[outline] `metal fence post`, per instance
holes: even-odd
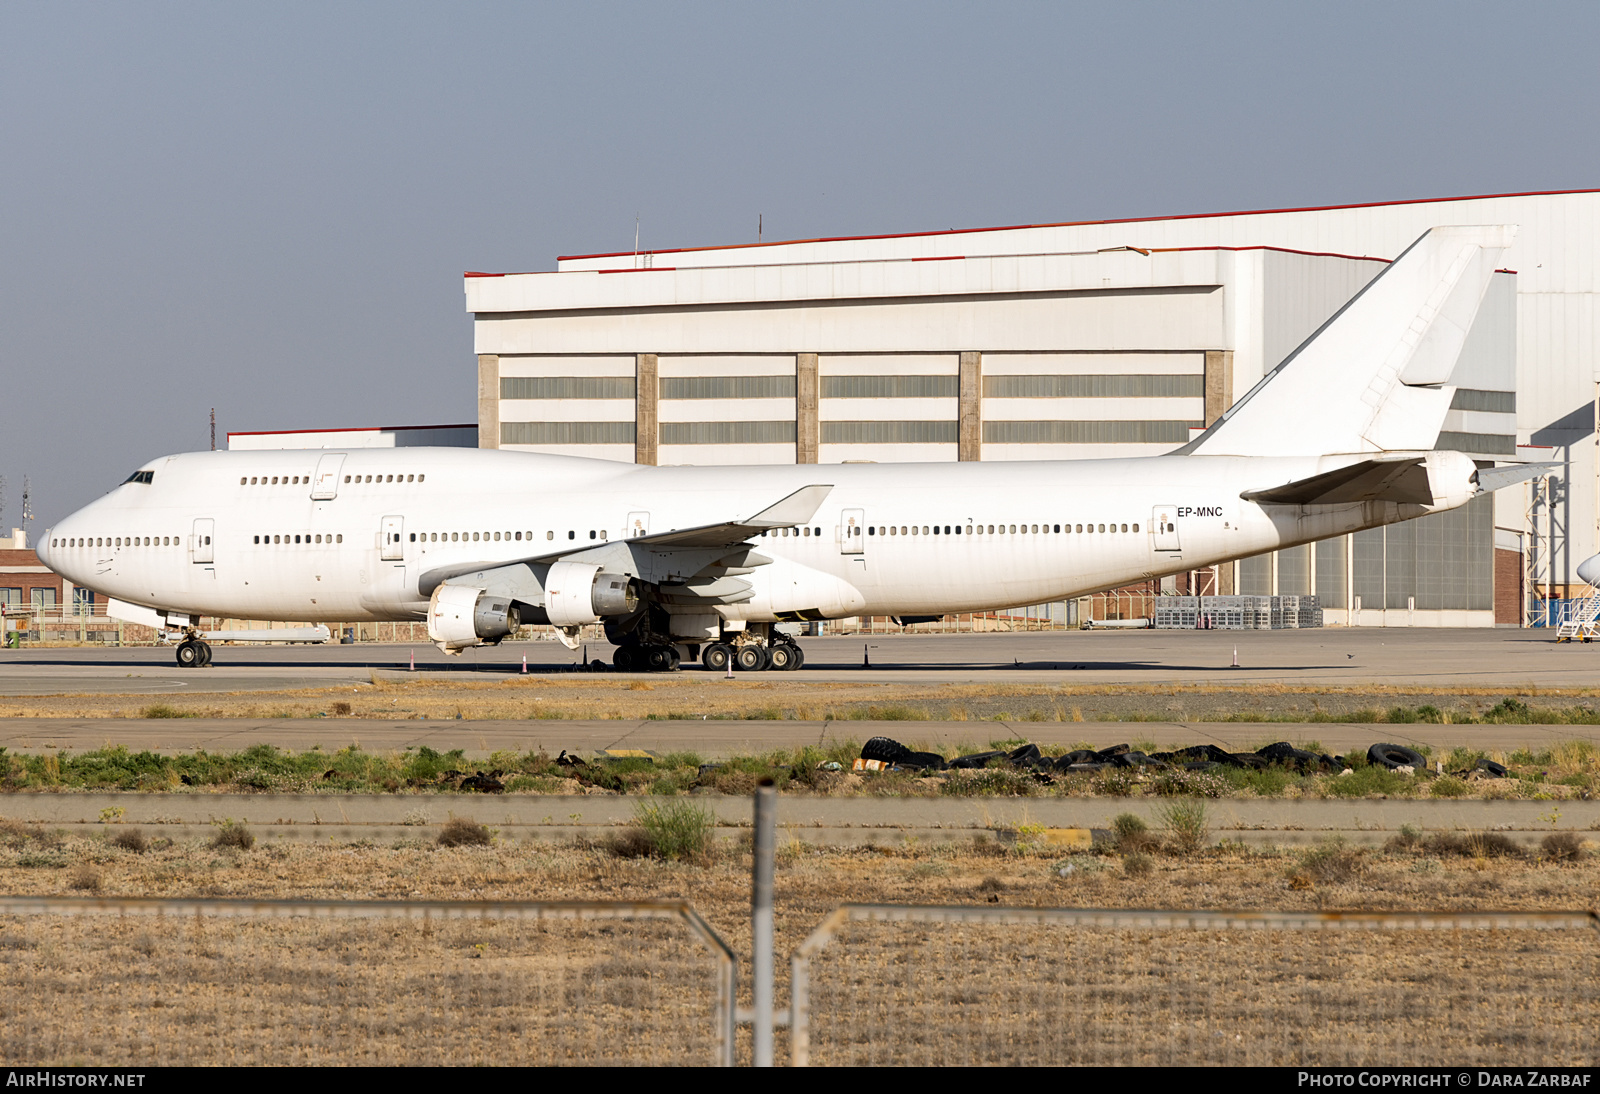
[[[752,985],[753,1007],[753,1064],[758,1067],[773,1067],[774,991],[774,912],[773,908],[776,790],[773,779],[763,778],[755,791],[752,884]]]

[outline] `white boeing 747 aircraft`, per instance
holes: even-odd
[[[427,621],[429,637],[447,652],[499,641],[525,623],[554,624],[572,646],[582,625],[603,622],[619,668],[666,670],[695,655],[709,668],[796,669],[804,655],[776,624],[860,615],[931,616],[1052,601],[1454,508],[1537,471],[1522,466],[1480,471],[1464,453],[1432,450],[1452,399],[1451,373],[1512,227],[1438,227],[1423,236],[1201,436],[1169,456],[1081,461],[832,466],[662,467],[492,450],[430,449],[205,452],[159,457],[45,534],[39,556],[65,578],[113,598],[111,614],[166,628],[183,666],[209,661],[201,615],[266,620]]]

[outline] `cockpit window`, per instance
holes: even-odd
[[[153,470],[142,470],[133,472],[125,481],[125,483],[136,483],[149,484],[153,482]]]

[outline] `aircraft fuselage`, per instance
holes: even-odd
[[[656,468],[568,457],[491,450],[399,448],[332,453],[319,450],[194,453],[163,457],[48,532],[38,552],[52,570],[101,594],[152,608],[245,619],[324,621],[417,620],[428,612],[428,575],[585,549],[635,536],[725,521],[754,513],[808,484],[832,488],[808,525],[755,536],[750,542],[774,561],[747,574],[756,596],[718,609],[724,620],[772,621],[804,608],[830,616],[943,614],[1049,602],[1450,508],[1376,501],[1310,506],[1252,503],[1239,494],[1327,470],[1329,458],[1190,456],[1073,461]],[[818,600],[816,575],[825,575],[826,604]]]

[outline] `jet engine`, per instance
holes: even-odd
[[[444,584],[434,590],[429,607],[428,626],[429,638],[447,652],[453,652],[485,642],[495,642],[516,630],[521,624],[520,611],[509,597],[471,586]]]
[[[599,622],[600,618],[631,615],[638,607],[638,590],[634,579],[626,575],[604,572],[596,565],[573,562],[556,562],[550,566],[545,582],[545,609],[551,623],[559,628]]]

